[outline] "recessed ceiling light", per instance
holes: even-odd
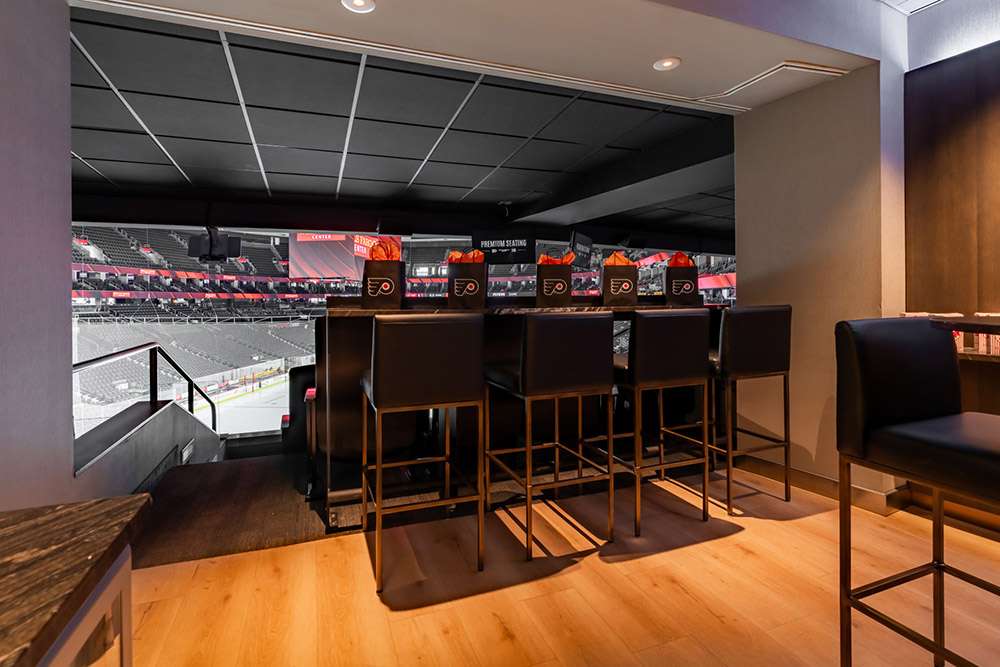
[[[375,0],[341,0],[341,4],[347,9],[356,13],[368,13],[374,11],[376,7]]]
[[[681,65],[681,59],[677,57],[667,57],[653,63],[653,69],[660,71],[667,71],[675,69]]]

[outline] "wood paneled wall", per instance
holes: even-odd
[[[911,311],[952,312],[1000,312],[1000,41],[973,51],[909,72],[905,80],[906,156],[906,265],[907,309]],[[1000,363],[966,361],[962,365],[965,408],[1000,413]]]
[[[1000,311],[1000,42],[907,73],[905,83],[906,148],[906,229],[907,309],[913,311],[951,312]]]

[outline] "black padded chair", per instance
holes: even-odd
[[[632,462],[616,458],[617,462],[630,468],[635,478],[634,534],[639,537],[641,529],[641,484],[644,473],[655,471],[664,480],[664,470],[703,464],[703,520],[708,520],[708,477],[709,473],[708,388],[711,377],[709,365],[703,361],[708,357],[710,316],[707,309],[666,309],[635,312],[631,325],[628,355],[615,355],[615,382],[619,389],[619,397],[626,393],[633,407],[633,431],[629,433],[615,433],[613,437],[633,437],[634,450]],[[665,426],[664,421],[663,389],[680,387],[701,387],[702,419],[694,423]],[[658,414],[658,461],[645,463],[646,448],[642,436],[642,395],[643,391],[656,391]],[[665,436],[671,436],[697,448],[698,455],[670,462],[665,462],[664,447]],[[701,439],[696,439],[682,431],[700,427]]]
[[[611,312],[591,313],[566,312],[562,313],[535,313],[511,316],[521,318],[519,353],[516,357],[488,366],[486,370],[487,387],[486,488],[489,496],[491,464],[496,464],[522,487],[526,500],[526,557],[532,559],[533,493],[573,484],[606,480],[608,485],[608,541],[614,540],[614,497],[612,415],[613,366],[612,357],[613,318]],[[524,447],[492,448],[489,425],[490,416],[489,403],[492,390],[501,390],[523,400],[525,424]],[[585,455],[582,434],[583,397],[596,395],[604,398],[607,412],[606,462],[598,463]],[[554,406],[554,437],[552,442],[533,443],[532,406],[541,401],[552,401]],[[577,448],[570,448],[560,440],[560,402],[565,399],[576,399],[578,420]],[[554,451],[553,480],[540,483],[534,479],[534,453],[549,449]],[[577,474],[570,478],[561,478],[561,452],[572,456],[578,463]],[[526,459],[523,476],[514,470],[502,457],[522,453]],[[596,472],[584,474],[584,463]]]
[[[722,312],[719,352],[709,357],[715,377],[715,392],[721,392],[725,439],[725,447],[718,447],[717,440],[708,447],[712,451],[726,456],[726,504],[728,513],[733,514],[732,485],[734,458],[775,449],[784,449],[784,493],[786,502],[791,500],[790,471],[790,434],[789,381],[792,308],[787,305],[735,307]],[[739,427],[736,421],[736,390],[738,381],[749,378],[781,377],[783,381],[783,438]],[[737,433],[748,435],[765,441],[769,444],[737,449]],[[713,437],[718,419],[712,418]],[[712,404],[714,413],[716,400],[713,396]]]
[[[375,478],[373,499],[376,525],[375,570],[377,591],[383,588],[382,525],[384,516],[405,511],[470,503],[477,504],[477,567],[483,570],[484,529],[483,444],[484,385],[482,376],[483,358],[483,316],[479,314],[406,315],[377,315],[374,320],[371,368],[362,377],[362,528],[367,529],[370,488],[369,476],[374,470]],[[383,416],[392,413],[421,411],[431,409],[443,409],[444,451],[443,455],[385,462],[383,455]],[[385,469],[436,463],[444,464],[444,489],[439,499],[385,506],[383,495],[383,479]],[[477,424],[476,469],[474,491],[461,496],[452,497],[452,474],[449,409],[475,407]],[[368,420],[370,409],[374,409],[375,429],[375,465],[368,463]]]
[[[1000,510],[1000,416],[962,411],[959,366],[951,331],[936,327],[927,317],[847,321],[836,324],[837,378],[837,442],[839,454],[841,665],[852,664],[851,611],[856,609],[934,654],[936,664],[969,665],[973,664],[945,647],[944,574],[949,574],[1000,596],[1000,586],[944,563],[943,496],[978,501]],[[851,463],[925,485],[932,488],[932,562],[853,589],[851,582]],[[933,575],[933,640],[874,609],[864,598],[929,574]]]

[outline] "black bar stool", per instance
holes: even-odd
[[[534,492],[587,482],[606,480],[608,484],[608,542],[614,540],[614,498],[612,412],[613,368],[610,350],[613,332],[613,320],[611,312],[593,313],[532,313],[522,317],[520,358],[487,367],[486,483],[487,497],[490,491],[490,464],[496,464],[523,488],[526,499],[526,552],[528,561],[532,559],[532,504]],[[489,430],[489,402],[492,388],[502,390],[522,400],[525,413],[525,447],[491,448]],[[607,409],[606,463],[598,463],[585,455],[582,434],[582,399],[588,396],[604,396]],[[554,406],[554,437],[552,442],[532,443],[532,405],[543,401],[552,401]],[[560,441],[560,400],[577,399],[578,421],[577,448],[572,449]],[[540,483],[534,480],[533,453],[548,449],[554,452],[553,481]],[[568,479],[560,479],[560,453],[566,453],[578,461],[577,475]],[[514,454],[525,454],[525,469],[523,477],[500,457]],[[596,473],[584,474],[583,464],[595,469]]]
[[[636,311],[631,326],[628,355],[615,355],[615,381],[619,388],[619,396],[628,391],[633,408],[633,431],[629,433],[615,433],[613,437],[633,437],[635,454],[631,462],[614,457],[617,462],[630,468],[635,476],[635,535],[640,536],[641,510],[641,485],[643,474],[648,471],[657,471],[663,480],[665,470],[699,464],[703,464],[703,521],[709,518],[708,505],[709,445],[708,416],[710,368],[704,361],[708,356],[710,315],[706,309],[666,309],[651,311]],[[701,387],[702,419],[694,423],[664,426],[663,390],[680,387]],[[645,448],[642,437],[642,391],[657,390],[658,424],[658,462],[645,463]],[[667,434],[699,448],[700,456],[665,463],[664,439]],[[701,427],[702,436],[699,441],[681,431]]]
[[[726,498],[727,512],[732,515],[732,482],[734,457],[776,449],[784,449],[784,489],[786,502],[791,500],[790,466],[789,371],[790,367],[791,305],[735,307],[722,312],[719,353],[710,357],[715,376],[715,392],[721,391],[725,428],[725,449],[714,443],[708,447],[712,452],[726,455]],[[783,406],[784,426],[783,439],[739,427],[736,423],[736,388],[739,380],[780,376],[783,381]],[[736,433],[749,435],[766,441],[770,444],[737,450]],[[718,420],[713,418],[713,434]],[[713,396],[712,404],[714,412],[716,400]]]
[[[371,367],[362,378],[362,528],[367,529],[370,472],[375,471],[375,489],[373,497],[376,527],[375,570],[377,591],[382,591],[382,527],[384,515],[406,511],[470,503],[477,503],[477,567],[483,570],[484,529],[483,446],[483,316],[479,314],[435,314],[431,315],[380,315],[375,317]],[[391,413],[414,412],[431,409],[444,409],[444,455],[384,462],[383,416]],[[451,498],[451,449],[448,410],[474,406],[477,412],[477,430],[475,492]],[[383,477],[386,469],[441,462],[444,467],[444,489],[441,498],[386,507],[383,501]],[[369,406],[375,410],[375,465],[368,464],[368,424]]]
[[[1000,416],[962,411],[960,373],[951,331],[936,328],[926,317],[839,322],[836,326],[837,374],[837,441],[839,456],[841,664],[847,666],[852,662],[851,612],[854,608],[932,653],[935,665],[970,665],[974,664],[945,647],[944,574],[948,574],[999,596],[1000,587],[944,562],[943,496],[985,503],[1000,512]],[[853,589],[851,582],[851,463],[932,487],[932,561],[926,564]],[[927,575],[933,574],[933,640],[886,615],[865,602],[864,598]]]

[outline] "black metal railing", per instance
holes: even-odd
[[[211,417],[212,429],[217,431],[217,409],[215,404],[204,390],[196,384],[194,380],[163,348],[159,343],[150,342],[97,357],[88,360],[75,363],[72,368],[74,374],[85,370],[94,368],[145,352],[149,355],[148,363],[150,403],[152,404],[159,400],[158,391],[158,363],[161,355],[175,371],[187,382],[188,394],[188,410],[193,416],[194,412],[195,391],[208,403],[211,410]]]

